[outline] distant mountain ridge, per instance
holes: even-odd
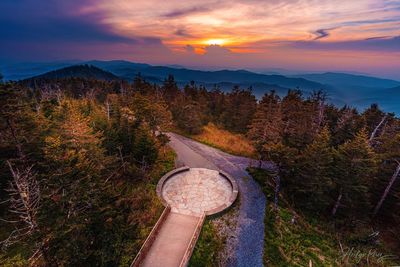
[[[301,78],[294,78],[281,75],[268,75],[256,73],[245,70],[226,70],[212,71],[194,70],[190,69],[161,66],[154,66],[146,64],[128,62],[126,61],[88,61],[87,63],[111,72],[125,80],[132,81],[135,76],[139,74],[150,82],[161,84],[168,75],[173,75],[175,79],[178,83],[187,83],[194,80],[197,84],[212,85],[223,83],[230,83],[235,85],[246,84],[250,86],[253,84],[258,84],[258,88],[263,89],[261,88],[269,89],[275,86],[278,88],[299,88],[305,91],[309,91],[322,89],[328,86]],[[259,86],[263,84],[265,86]]]
[[[370,87],[373,88],[388,88],[398,86],[400,86],[400,81],[398,81],[387,79],[378,78],[362,75],[358,75],[342,73],[337,73],[327,72],[325,73],[317,74],[313,74],[291,75],[290,77],[302,78],[313,81],[326,84],[334,84],[337,86]]]
[[[36,76],[32,77],[26,80],[33,79],[51,79],[72,78],[79,78],[92,79],[109,81],[122,79],[110,72],[105,71],[95,66],[84,64],[86,65],[77,65],[66,67],[56,70],[52,71]]]
[[[75,62],[33,63],[8,66],[0,63],[0,70],[7,80],[11,77],[22,79],[34,76],[41,77],[76,77],[91,78],[107,80],[120,79],[131,81],[140,73],[149,83],[162,84],[168,75],[172,74],[180,87],[192,81],[211,89],[217,86],[222,90],[228,91],[235,86],[242,88],[252,88],[255,95],[260,99],[266,91],[276,90],[279,95],[283,95],[290,89],[298,88],[307,94],[315,90],[323,90],[327,92],[330,102],[339,105],[350,105],[362,110],[366,108],[372,103],[379,103],[386,111],[400,113],[400,93],[396,88],[400,87],[400,81],[379,78],[356,74],[326,72],[322,73],[290,75],[264,74],[243,70],[225,70],[209,71],[189,69],[174,65],[166,66],[154,66],[142,63],[137,63],[121,60],[105,61],[93,60],[79,63]],[[97,67],[93,72],[86,70],[78,70],[74,64],[87,64]],[[66,73],[65,68],[73,67],[70,72]],[[61,74],[59,69],[65,67]]]
[[[182,86],[192,81],[209,89],[218,86],[223,90],[228,91],[235,86],[239,86],[242,88],[252,88],[254,93],[257,97],[261,97],[266,91],[275,90],[282,95],[288,91],[286,90],[298,88],[306,92],[317,90],[325,89],[329,86],[301,78],[292,78],[281,75],[270,75],[260,74],[244,70],[228,70],[210,71],[194,70],[182,68],[176,68],[160,66],[153,66],[146,64],[123,61],[117,61],[93,61],[83,62],[88,66],[95,66],[97,74],[91,75],[90,71],[84,69],[80,70],[80,65],[73,66],[35,76],[35,78],[51,78],[70,77],[93,78],[99,77],[104,80],[120,78],[131,81],[140,73],[143,78],[152,83],[161,84],[168,75],[173,75],[178,84]],[[109,72],[108,76],[100,72],[103,70]],[[117,76],[113,77],[110,74]]]

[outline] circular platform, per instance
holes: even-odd
[[[157,193],[162,199],[164,204],[172,206],[170,211],[183,214],[198,216],[204,213],[208,215],[214,214],[222,211],[231,205],[236,199],[238,192],[236,182],[227,174],[223,172],[202,168],[192,168],[184,167],[175,170],[165,175],[160,181],[157,186]]]

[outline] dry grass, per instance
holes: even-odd
[[[255,157],[255,150],[251,143],[245,136],[238,134],[234,134],[228,131],[219,128],[210,122],[209,124],[204,127],[202,133],[190,137],[196,140],[211,146],[218,148],[231,154],[249,157]]]

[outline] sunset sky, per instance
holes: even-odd
[[[204,0],[200,1],[186,0],[74,0],[0,0],[0,61],[46,61],[72,59],[122,59],[153,64],[175,64],[205,69],[228,68],[244,68],[258,70],[273,68],[308,71],[352,71],[400,79],[400,0],[270,0],[266,1],[252,0]]]

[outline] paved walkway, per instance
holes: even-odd
[[[179,135],[171,133],[167,133],[170,138],[170,141],[168,145],[175,151],[177,155],[176,162],[177,167],[187,166],[193,168],[205,168],[214,170],[218,170],[218,167],[213,163],[198,153],[197,153],[190,147],[186,145],[179,139]]]
[[[171,212],[168,216],[156,238],[150,250],[141,266],[148,267],[175,267],[179,266],[189,244],[198,222],[200,218],[198,217],[180,214]]]

